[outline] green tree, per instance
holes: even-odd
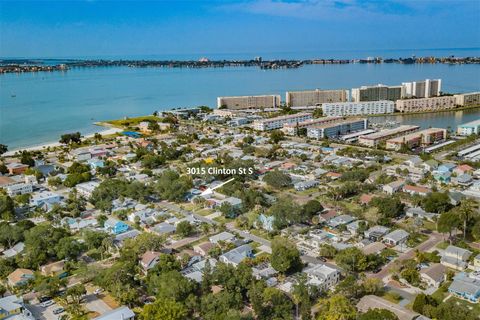
[[[3,194],[0,193],[0,217],[4,220],[5,220],[9,221],[14,219],[15,215],[14,202],[10,196]]]
[[[178,223],[176,227],[176,233],[180,235],[182,237],[187,237],[191,235],[194,231],[194,228],[190,222],[186,221],[182,221]]]
[[[302,210],[302,215],[305,220],[306,221],[310,220],[312,217],[318,214],[324,210],[324,209],[320,202],[316,200],[310,200],[305,204],[303,205]]]
[[[291,243],[288,239],[281,237],[276,237],[272,242],[271,246],[272,248],[271,263],[273,268],[278,271],[282,273],[288,273],[296,271],[300,269],[302,265],[300,258],[300,254],[298,250],[295,245]]]
[[[3,144],[0,144],[0,156],[7,152],[8,150],[8,146]]]
[[[280,189],[282,188],[291,186],[292,182],[291,178],[289,175],[278,170],[274,170],[266,173],[263,179],[268,185],[274,187],[272,188]]]
[[[427,212],[440,213],[446,212],[452,208],[449,197],[447,193],[436,192],[432,192],[422,199],[421,203],[421,207]]]
[[[356,310],[354,306],[350,302],[348,299],[340,295],[335,295],[327,299],[320,300],[319,305],[319,311],[317,315],[318,320],[356,320]]]
[[[460,219],[458,215],[452,212],[445,212],[440,215],[440,216],[437,222],[437,231],[443,233],[449,233],[449,234],[450,239],[452,235],[452,231],[457,228],[460,224],[461,223]]]
[[[463,223],[463,238],[465,241],[467,230],[467,225],[474,220],[476,216],[478,216],[477,208],[478,204],[475,200],[469,198],[465,198],[460,204],[460,206],[453,209],[456,214],[458,214],[459,217]]]
[[[285,134],[280,130],[272,130],[270,134],[270,141],[275,144],[277,144],[285,138]]]
[[[350,247],[339,252],[335,257],[335,261],[337,265],[346,270],[352,272],[361,272],[366,270],[368,265],[367,262],[367,258],[363,252],[359,249],[355,247]]]
[[[153,304],[145,305],[144,309],[140,314],[140,319],[145,320],[154,320],[158,319],[171,320],[186,320],[188,315],[188,311],[184,305],[180,302],[170,299],[161,298],[156,300]]]

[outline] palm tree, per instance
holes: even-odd
[[[478,204],[475,200],[468,198],[462,201],[459,207],[456,208],[455,211],[463,222],[463,238],[465,241],[466,235],[467,223],[473,219],[478,213],[477,209],[478,205]]]

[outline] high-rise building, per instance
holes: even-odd
[[[349,102],[329,103],[323,103],[322,108],[323,115],[328,117],[333,116],[350,116],[361,115],[382,114],[393,113],[395,109],[395,102],[386,100],[382,100],[380,101]]]
[[[403,97],[403,86],[388,86],[381,84],[373,86],[363,86],[359,88],[353,88],[351,92],[352,94],[352,101],[356,102],[365,101],[375,101],[386,100],[395,101]]]
[[[317,90],[301,91],[290,91],[286,92],[286,102],[287,106],[293,107],[314,106],[319,106],[324,103],[331,102],[343,102],[348,101],[349,97],[348,90],[323,90],[315,89]]]
[[[272,108],[276,108],[280,107],[281,101],[280,95],[260,95],[256,96],[241,96],[219,97],[217,99],[217,108],[236,109],[253,109]]]
[[[431,80],[429,79],[425,79],[427,80],[409,82],[401,83],[404,88],[404,96],[408,98],[412,97],[421,98],[426,98],[438,96],[440,95],[441,87],[441,79],[435,79]]]

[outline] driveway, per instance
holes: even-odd
[[[84,297],[84,304],[85,308],[89,310],[97,313],[101,315],[111,310],[112,310],[101,298],[94,294],[89,294]]]
[[[35,319],[40,320],[57,320],[60,315],[54,315],[52,311],[60,307],[61,306],[55,303],[47,308],[43,308],[40,304],[33,304],[27,305],[28,310],[30,310],[35,318]]]
[[[397,261],[401,261],[410,259],[414,257],[416,249],[421,252],[425,252],[436,246],[439,243],[443,241],[443,235],[436,232],[434,232],[429,235],[429,239],[399,256],[384,266],[381,271],[375,274],[369,275],[382,280],[389,275],[389,271],[391,266]]]

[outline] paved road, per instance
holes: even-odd
[[[390,267],[397,261],[401,261],[413,258],[416,250],[423,252],[427,251],[435,246],[443,240],[443,235],[436,232],[434,232],[429,235],[429,239],[417,246],[404,253],[384,266],[380,272],[370,275],[373,277],[383,280],[389,273]]]

